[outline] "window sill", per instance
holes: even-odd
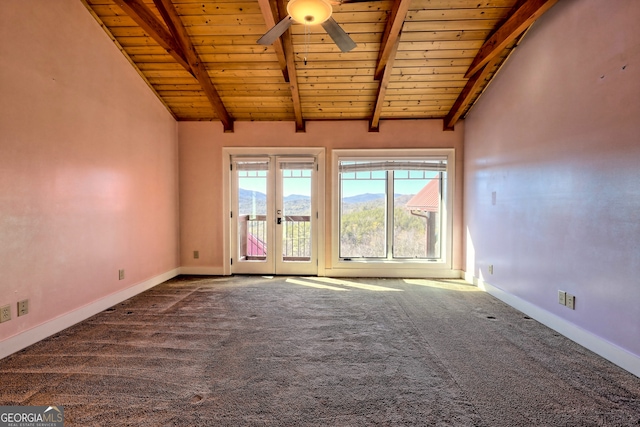
[[[424,262],[420,263],[414,262],[380,261],[381,262],[361,261],[352,261],[348,262],[338,262],[334,264],[332,268],[325,269],[325,275],[331,277],[385,277],[406,278],[410,277],[421,278],[461,278],[462,271],[452,269],[451,266],[443,262]]]

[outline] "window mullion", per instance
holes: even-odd
[[[386,246],[386,257],[388,260],[393,259],[394,223],[394,171],[386,171],[386,213],[385,224]]]

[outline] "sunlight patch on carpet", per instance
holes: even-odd
[[[288,278],[285,282],[315,288],[331,290],[336,291],[348,291],[347,289],[330,286],[311,282],[304,280],[296,279],[292,278]]]
[[[324,277],[310,277],[307,279],[311,280],[330,284],[339,285],[372,291],[397,292],[401,292],[404,290],[393,288],[385,287],[377,285],[367,284],[351,281],[340,279]]]
[[[459,283],[440,281],[424,279],[403,279],[404,282],[411,285],[416,285],[447,290],[451,290],[465,292],[482,292],[479,288],[473,285],[464,283]]]

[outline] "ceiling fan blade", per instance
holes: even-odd
[[[339,25],[332,17],[330,17],[320,25],[322,26],[342,52],[347,52],[351,50],[357,46],[356,44],[349,36]]]
[[[293,23],[293,19],[288,15],[279,22],[269,30],[259,39],[258,39],[257,43],[263,45],[270,45],[274,43]]]

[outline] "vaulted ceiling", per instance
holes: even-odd
[[[530,25],[558,0],[354,0],[332,1],[333,18],[357,45],[352,51],[342,52],[320,25],[306,27],[295,22],[273,45],[259,45],[256,40],[287,15],[286,0],[80,0],[177,120],[221,120],[225,131],[232,131],[234,121],[294,121],[297,131],[304,131],[306,120],[369,120],[371,131],[377,131],[381,119],[443,119],[445,129],[450,129],[465,115]]]

